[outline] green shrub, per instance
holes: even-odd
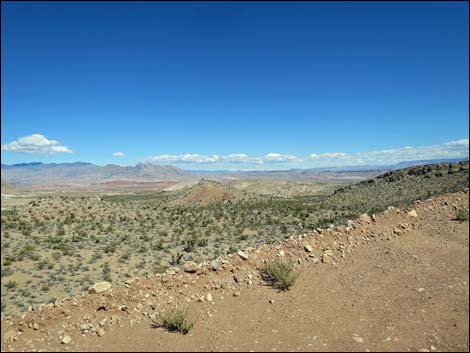
[[[469,219],[469,210],[467,209],[462,209],[460,210],[459,210],[456,216],[456,219],[460,221],[468,221]]]
[[[189,320],[188,313],[188,309],[171,308],[164,312],[158,315],[157,319],[152,326],[155,328],[162,327],[166,328],[169,332],[179,332],[183,334],[187,334],[192,328],[194,324]]]
[[[285,291],[289,289],[293,285],[299,274],[299,272],[295,270],[295,263],[291,260],[278,259],[267,263],[265,270],[265,275],[267,280],[275,287]]]
[[[13,289],[17,287],[17,283],[14,281],[11,280],[5,284],[5,287],[9,289]]]

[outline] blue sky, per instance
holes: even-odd
[[[176,165],[188,169],[280,169],[329,165],[385,163],[402,160],[468,156],[468,117],[469,71],[468,4],[464,2],[363,2],[182,3],[144,2],[2,2],[2,119],[1,123],[2,163],[87,161],[98,164],[116,163],[130,165],[145,161]]]

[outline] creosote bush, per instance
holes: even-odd
[[[275,287],[285,291],[289,289],[293,285],[300,272],[296,271],[294,262],[291,260],[277,259],[270,262],[266,265],[265,272],[266,279]]]
[[[166,328],[169,332],[178,332],[183,334],[187,334],[192,328],[194,324],[190,319],[189,321],[188,308],[184,309],[176,308],[172,308],[165,311],[158,315],[157,319],[152,326],[155,328],[162,327]]]

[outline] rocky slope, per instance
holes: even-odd
[[[469,186],[469,162],[435,164],[406,168],[388,172],[371,179],[347,186],[336,190],[334,194],[328,197],[322,206],[326,208],[336,207],[340,209],[348,209],[357,210],[360,212],[377,212],[382,210],[391,205],[401,207],[405,207],[413,201],[420,199],[422,200],[429,197],[457,191]]]
[[[469,351],[469,284],[469,238],[468,221],[458,221],[455,217],[458,210],[468,209],[468,188],[464,191],[416,202],[410,208],[402,210],[392,207],[383,213],[352,222],[347,226],[318,230],[276,244],[255,249],[245,249],[248,259],[235,255],[220,260],[220,268],[214,272],[210,263],[204,263],[187,273],[171,268],[166,273],[113,285],[110,290],[38,307],[21,317],[7,317],[2,320],[2,351],[60,350],[97,351],[223,351],[337,351],[367,350],[382,351]],[[282,256],[296,260],[302,274],[289,292],[279,292],[266,285],[260,275],[266,260]],[[194,329],[186,336],[151,328],[151,319],[164,308],[189,305],[191,318],[196,319]]]

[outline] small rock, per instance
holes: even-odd
[[[235,297],[239,297],[241,295],[240,292],[234,292],[233,295]]]
[[[96,332],[99,337],[100,337],[104,336],[106,332],[105,331],[104,329],[100,327]]]
[[[206,298],[205,296],[206,301],[210,302],[214,301],[213,300],[211,293],[207,293]]]
[[[240,251],[237,252],[238,256],[244,260],[248,260],[249,256],[248,254],[240,250]]]
[[[313,249],[311,245],[308,244],[304,246],[304,249],[305,251],[310,253],[313,252]]]
[[[195,262],[191,261],[190,262],[186,262],[184,265],[183,270],[188,273],[196,273],[198,270],[198,266]]]
[[[17,340],[17,335],[15,331],[13,330],[9,330],[11,331],[6,332],[3,337],[6,340],[12,342]],[[3,352],[3,349],[2,350]]]
[[[416,218],[418,217],[417,213],[414,209],[410,211],[409,210],[408,215],[411,217]]]
[[[371,220],[367,213],[363,213],[360,217],[360,220],[364,222],[369,223],[371,222]]]
[[[135,282],[135,279],[127,279],[125,282],[126,285],[130,285]]]
[[[106,291],[110,289],[112,285],[111,284],[110,282],[102,281],[104,282],[99,282],[95,284],[88,289],[88,293],[90,294],[101,293]]]
[[[91,329],[92,327],[92,325],[88,323],[84,323],[80,325],[80,331],[87,331]]]
[[[61,343],[64,344],[68,344],[70,343],[72,339],[69,335],[66,335],[62,338]]]
[[[279,256],[282,257],[286,256],[285,255],[285,254],[284,250],[280,250],[279,252]]]
[[[218,271],[221,267],[222,264],[220,260],[213,260],[211,263],[211,267],[213,271]]]
[[[354,336],[352,337],[355,342],[359,343],[363,343],[363,338],[358,336]]]

